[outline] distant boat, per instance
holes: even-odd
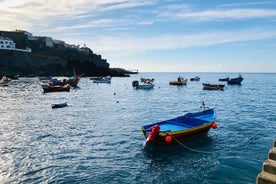
[[[53,79],[49,80],[49,85],[54,86],[60,86],[69,85],[73,87],[77,87],[78,83],[80,79],[80,76],[74,76],[72,77],[68,78],[70,79],[57,80],[59,79]]]
[[[240,75],[238,75],[240,76],[236,78],[232,78],[228,80],[228,84],[232,85],[236,85],[234,84],[239,85],[240,85],[244,78]]]
[[[155,85],[150,82],[148,82],[140,84],[138,84],[140,83],[136,80],[132,82],[132,86],[136,88],[137,89],[152,89],[154,86]]]
[[[217,126],[215,122],[216,115],[214,109],[209,109],[205,110],[205,106],[203,111],[201,111],[192,113],[188,113],[182,116],[167,120],[158,122],[152,124],[144,125],[141,129],[146,139],[145,146],[152,144],[160,145],[164,145],[179,141],[183,141],[207,133],[211,127],[216,128]]]
[[[52,86],[43,84],[43,85],[40,86],[42,87],[44,92],[46,93],[51,92],[69,92],[70,90],[70,86],[67,85],[63,86]]]
[[[154,82],[155,79],[153,78],[149,79],[151,78],[140,78],[140,81],[143,82]]]
[[[219,81],[226,81],[226,83],[229,79],[229,77],[225,77],[227,78],[220,78]]]
[[[190,81],[200,81],[200,77],[197,76],[193,78],[190,78]]]
[[[224,90],[225,85],[220,84],[216,84],[202,83],[204,91],[205,90]]]
[[[186,85],[188,80],[189,79],[182,79],[184,78],[179,76],[177,79],[177,81],[171,81],[170,80],[169,85]]]
[[[111,81],[112,77],[110,76],[105,76],[107,77],[103,77],[91,78],[93,79],[89,78],[94,81],[92,82],[94,83],[111,83]]]
[[[60,108],[68,106],[67,103],[68,102],[63,102],[65,103],[52,104],[52,108],[54,109],[55,108]]]
[[[0,86],[8,86],[8,83],[12,80],[8,78],[4,75],[0,81]]]

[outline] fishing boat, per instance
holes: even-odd
[[[63,103],[52,104],[52,109],[57,108],[62,108],[68,106],[67,102],[63,102]]]
[[[93,79],[89,78],[94,81],[92,82],[94,83],[111,83],[112,76],[111,78],[111,76],[107,76],[105,77],[98,77]]]
[[[220,78],[219,81],[223,81],[227,82],[230,78],[228,77],[224,78]]]
[[[68,79],[58,80],[60,79],[53,79],[49,80],[49,85],[52,86],[60,86],[69,85],[73,87],[77,87],[78,83],[80,79],[80,76],[76,76],[78,75],[74,76],[73,76]]]
[[[151,124],[146,125],[141,128],[144,135],[146,139],[145,145],[149,144],[160,145],[164,145],[174,143],[179,141],[183,141],[191,139],[205,134],[209,131],[211,127],[215,129],[218,126],[215,122],[216,115],[214,109],[205,108],[204,106],[202,111],[192,113],[188,113],[182,116],[167,120]]]
[[[70,91],[70,87],[69,85],[61,86],[54,86],[42,84],[41,87],[42,87],[44,92],[46,93],[51,92],[68,92]]]
[[[197,77],[190,78],[190,81],[200,81],[200,77],[196,76]]]
[[[204,91],[205,90],[224,90],[225,85],[223,84],[216,84],[202,83]]]
[[[12,80],[10,79],[5,76],[4,75],[0,81],[0,86],[8,86],[8,83]]]
[[[153,78],[149,79],[151,78],[140,78],[140,81],[145,83],[148,82],[154,82],[155,79]]]
[[[152,89],[154,86],[155,85],[150,82],[146,82],[141,84],[136,80],[132,82],[132,86],[137,89]]]
[[[227,81],[227,83],[231,85],[236,85],[234,84],[239,85],[240,85],[244,78],[240,75],[236,78],[232,78]]]
[[[179,76],[177,79],[177,81],[171,81],[170,80],[169,85],[186,85],[188,80],[189,79],[184,79],[184,78]]]

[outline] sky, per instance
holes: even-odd
[[[99,54],[113,67],[118,67],[126,69],[137,69],[141,72],[259,72],[276,72],[276,0],[270,0],[150,0],[21,0],[0,0],[0,30],[9,31],[18,29],[30,32],[35,36],[47,36],[72,44],[89,47],[94,53]]]

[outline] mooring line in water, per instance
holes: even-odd
[[[224,150],[210,151],[202,151],[191,148],[185,145],[178,140],[173,136],[172,137],[179,145],[191,151],[201,153],[211,154],[214,153],[221,151],[229,151],[229,150],[234,148],[239,147],[246,144],[247,143],[256,136],[263,130],[261,129],[258,131],[250,137],[245,141],[237,145],[231,147]],[[270,126],[271,128],[271,125]]]

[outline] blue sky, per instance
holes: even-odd
[[[276,0],[270,0],[156,0],[50,0],[0,0],[0,29],[8,31],[18,29],[29,31],[36,36],[49,36],[55,39],[63,40],[68,43],[84,46],[84,44],[108,61],[111,67],[119,67],[127,69],[137,69],[142,72],[272,72],[276,72]]]

